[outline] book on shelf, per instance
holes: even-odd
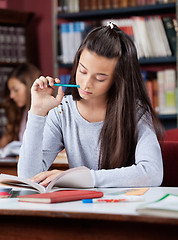
[[[166,69],[164,70],[160,70],[156,72],[154,71],[149,71],[143,70],[141,71],[142,75],[142,77],[146,85],[146,86],[151,103],[155,111],[160,114],[176,114],[176,73],[174,69]]]
[[[176,85],[176,74],[175,70],[171,69],[168,69],[164,71],[165,77],[165,92],[166,102],[166,106],[168,113],[170,110],[170,113],[176,113],[176,91],[175,93]]]
[[[68,84],[71,76],[69,75],[71,74],[60,74],[59,77],[62,85],[63,84]],[[63,87],[65,86],[61,87],[63,88],[63,93],[65,91],[67,87]]]
[[[22,27],[4,26],[0,25],[0,61],[3,62],[10,63],[25,62],[26,60],[26,42],[25,29],[26,28]]]
[[[161,114],[165,112],[165,98],[164,83],[164,72],[165,71],[161,70],[157,72],[158,89],[158,97],[159,109],[159,113]]]
[[[145,83],[148,94],[149,95],[152,106],[154,105],[153,94],[153,85],[152,83],[154,76],[155,73],[154,72],[142,70],[141,73],[143,79]]]
[[[91,1],[85,0],[81,1],[79,1],[79,11],[86,11],[90,10],[90,7]]]
[[[159,111],[159,107],[158,94],[158,83],[156,77],[156,75],[154,79],[152,79],[152,83],[153,97],[153,107],[156,113],[160,112]]]
[[[105,0],[90,0],[92,1],[86,0],[58,0],[58,3],[57,8],[58,12],[62,12],[73,13],[83,11],[89,11],[105,9],[119,8],[123,8],[139,6],[151,5],[160,4],[164,4],[172,2],[175,2],[175,0],[150,0]]]
[[[178,218],[178,195],[170,194],[166,194],[161,198],[153,202],[147,203],[148,204],[143,204],[136,208],[137,213],[144,215],[148,215],[155,216],[163,217]]]
[[[144,17],[138,16],[134,16],[129,18],[119,19],[108,19],[102,20],[101,24],[105,26],[108,21],[111,21],[117,25],[119,27],[126,33],[129,35],[135,44],[139,58],[163,57],[167,57],[172,55],[171,49],[170,46],[164,25],[163,24],[163,19],[159,16],[155,15],[157,16],[148,16]]]
[[[137,16],[124,19],[106,19],[101,21],[101,25],[106,25],[108,21],[111,21],[121,28],[124,32],[128,34],[135,44],[139,58],[165,57],[173,55],[174,53],[171,49],[170,41],[168,41],[168,37],[166,33],[165,27],[163,23],[163,19],[159,16],[149,16],[145,17]],[[62,23],[59,28],[59,34],[61,49],[61,57],[57,57],[65,64],[72,63],[75,55],[83,39],[86,35],[96,24],[93,20],[93,22],[90,21],[86,22],[81,21],[79,22],[74,22]]]
[[[167,38],[169,42],[170,47],[172,52],[172,55],[176,56],[176,32],[173,19],[172,17],[164,17],[163,18],[162,17],[163,23],[167,37]]]
[[[164,27],[163,22],[160,16],[155,16],[154,19],[155,25],[157,28],[157,34],[158,32],[160,36],[160,40],[161,39],[163,40],[159,43],[162,44],[163,44],[162,48],[162,52],[163,50],[164,52],[163,56],[170,56],[172,55],[170,47],[168,41],[166,33]]]
[[[146,88],[148,92],[148,94],[150,98],[151,103],[155,111],[157,112],[159,111],[158,106],[159,108],[158,99],[158,86],[156,76],[156,72],[152,71],[147,71],[143,70],[141,71],[142,77],[146,85]]]
[[[91,29],[93,24],[89,22],[85,22],[82,21],[78,22],[74,22],[62,23],[59,28],[60,28],[61,52],[61,57],[58,58],[65,64],[72,63],[74,59],[74,57],[83,39],[86,35]]]
[[[152,53],[150,41],[148,30],[147,31],[146,24],[147,22],[144,17],[136,16],[138,17],[132,17],[133,25],[134,36],[136,36],[137,34],[136,41],[137,45],[140,49],[140,53],[139,57],[147,57],[147,58],[152,56]]]
[[[63,23],[62,25],[61,23],[60,29],[61,45],[61,51],[62,59],[63,63],[68,63],[69,61],[69,56],[68,41],[69,25],[67,23]]]
[[[176,73],[174,69],[165,69],[167,70],[162,70],[157,72],[158,90],[158,94],[159,110],[159,114],[176,114],[176,90],[175,92],[176,86]]]
[[[42,203],[55,203],[64,202],[75,201],[85,199],[101,198],[103,196],[103,192],[99,191],[91,190],[60,190],[62,191],[44,193],[38,194],[32,194],[20,196],[18,196],[20,202],[25,202]]]
[[[120,6],[120,2],[117,0],[112,0],[112,8],[119,8]],[[104,8],[102,6],[102,5],[102,3],[100,9]],[[102,2],[102,1],[101,0],[101,2]]]
[[[16,29],[17,39],[17,58],[18,62],[22,63],[26,61],[27,60],[26,57],[26,41],[25,32],[25,28],[21,27],[17,27]]]
[[[78,167],[76,168],[72,168],[68,170],[62,172],[58,175],[50,182],[46,188],[39,184],[27,179],[19,178],[21,177],[5,174],[0,174],[0,183],[1,183],[12,186],[20,187],[24,187],[38,191],[40,193],[51,192],[60,190],[62,188],[92,188],[94,187],[93,182],[93,180],[89,169],[85,167]]]

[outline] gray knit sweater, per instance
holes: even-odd
[[[20,152],[20,156],[18,166],[18,174],[20,177],[29,178],[42,171],[48,170],[59,152],[65,147],[70,168],[82,166],[88,167],[91,171],[95,187],[130,187],[153,186],[158,186],[161,184],[163,176],[163,167],[160,147],[154,132],[142,119],[138,123],[138,140],[135,155],[135,162],[132,166],[119,168],[108,170],[98,170],[98,162],[99,150],[98,139],[103,123],[101,122],[92,123],[85,120],[79,113],[75,101],[73,101],[72,96],[65,96],[62,101],[61,105],[51,110],[46,117],[38,116],[29,112],[27,126],[24,134],[22,146]]]

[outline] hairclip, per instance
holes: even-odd
[[[114,28],[114,24],[110,21],[111,22],[107,22],[107,26],[109,26],[112,30]]]

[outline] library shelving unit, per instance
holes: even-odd
[[[5,82],[10,71],[18,64],[27,61],[29,58],[30,53],[28,50],[28,25],[32,18],[34,13],[17,11],[6,9],[0,9],[0,105],[3,101],[3,91]],[[4,109],[0,107],[0,137],[2,133],[5,125]]]
[[[61,23],[65,22],[88,21],[100,21],[106,19],[117,19],[129,17],[134,16],[142,16],[163,15],[167,15],[176,16],[176,2],[161,4],[150,5],[138,6],[119,8],[108,9],[94,10],[81,11],[73,13],[63,12],[54,11],[57,12],[57,20],[55,20],[55,24],[57,25],[56,30],[60,22]],[[176,69],[176,56],[170,56],[168,57],[160,57],[144,58],[140,58],[139,61],[141,68],[148,67],[161,67],[166,68],[167,66],[172,67]],[[159,117],[166,129],[175,128],[177,127],[177,114],[171,114],[169,115],[159,115]],[[68,64],[60,63],[58,59],[57,52],[57,44],[59,44],[57,37],[57,33],[55,38],[54,36],[56,48],[55,49],[56,68],[55,72],[58,73],[58,69],[68,69],[69,72],[73,64]]]
[[[1,47],[1,51],[8,51],[5,54],[4,60],[0,59],[0,67],[5,65],[6,66],[10,65],[11,66],[16,66],[19,62],[23,61],[22,59],[18,59],[18,55],[15,60],[10,58],[13,56],[8,56],[7,54],[11,55],[10,54],[11,49],[7,49],[8,47],[8,43],[13,44],[12,48],[15,47],[13,48],[19,47],[16,45],[24,44],[25,50],[24,48],[25,59],[28,59],[29,55],[28,48],[28,36],[27,38],[28,30],[28,25],[33,16],[33,13],[24,12],[11,10],[5,9],[0,9],[0,25],[1,27],[5,27],[5,33],[2,28],[1,31],[1,45],[2,45],[2,35],[4,39],[5,37],[5,41],[3,42],[4,46],[2,46]],[[23,28],[23,32],[19,31],[17,30],[22,30]],[[6,57],[8,58],[10,59],[6,59]],[[1,58],[2,55],[0,55]],[[21,34],[20,36],[18,35]],[[4,48],[3,50],[2,47]]]

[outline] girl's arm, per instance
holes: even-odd
[[[18,176],[25,178],[31,178],[35,175],[41,172],[48,170],[51,165],[55,159],[58,153],[64,148],[62,139],[62,135],[59,127],[56,123],[52,126],[49,126],[48,122],[48,118],[52,118],[53,121],[58,122],[57,116],[54,109],[49,112],[50,113],[46,117],[35,115],[30,112],[28,114],[28,119],[26,129],[23,138],[22,146],[21,146],[19,159],[18,164]],[[45,131],[45,137],[43,136]]]
[[[58,152],[62,150],[62,146],[58,143],[58,150],[53,146],[52,148],[43,153],[43,134],[46,120],[46,116],[51,108],[59,105],[63,97],[62,88],[58,88],[58,92],[56,97],[53,97],[54,90],[53,86],[54,82],[54,79],[47,77],[48,78],[41,77],[35,81],[31,89],[32,99],[31,109],[28,115],[28,119],[26,129],[24,134],[22,146],[20,152],[19,160],[18,165],[18,175],[25,178],[30,178],[42,171],[47,170],[54,160]],[[48,132],[49,138],[45,141],[48,141],[47,145],[50,147],[51,141],[50,135],[53,133],[53,129],[48,128]],[[58,130],[59,134],[55,134],[53,138],[54,142],[60,142],[60,133]],[[60,82],[60,80],[56,80],[55,82]],[[50,87],[46,85],[49,82]]]
[[[160,186],[163,178],[163,167],[161,151],[159,143],[154,132],[144,121],[140,120],[138,125],[139,133],[138,140],[136,148],[135,157],[135,164],[131,166],[119,168],[111,170],[91,170],[95,183],[95,187],[129,187]]]

